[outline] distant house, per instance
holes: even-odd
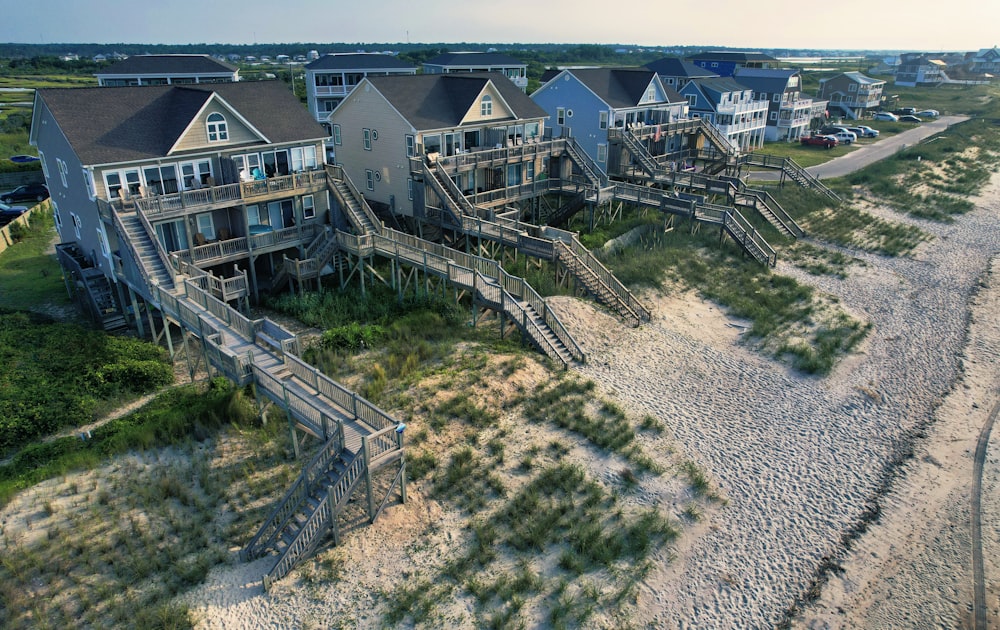
[[[724,77],[732,77],[739,69],[764,69],[773,68],[778,65],[778,60],[768,55],[757,52],[735,51],[706,51],[692,56],[687,60],[695,65]]]
[[[719,73],[711,71],[688,61],[673,57],[666,57],[647,64],[644,67],[657,73],[665,86],[673,88],[679,92],[690,80],[718,77]]]
[[[531,95],[532,99],[547,112],[553,134],[560,137],[572,136],[606,174],[609,169],[609,129],[670,123],[686,117],[688,108],[686,99],[672,89],[663,85],[655,71],[638,68],[589,68],[562,70]],[[679,148],[680,137],[667,140],[678,145],[666,147],[668,152]]]
[[[946,81],[947,77],[945,71],[947,67],[946,63],[929,55],[920,53],[907,53],[900,56],[900,63],[897,69],[894,84],[909,87],[938,85]]]
[[[239,81],[239,71],[237,67],[207,55],[182,55],[141,55],[133,56],[113,64],[95,75],[98,80],[98,85],[104,87],[114,87],[144,85],[163,85],[232,82]]]
[[[994,47],[981,49],[971,58],[970,71],[975,74],[989,74],[995,76],[1000,75],[1000,49],[994,45]]]
[[[710,121],[736,147],[743,151],[751,150],[762,147],[765,137],[769,107],[769,102],[764,99],[755,99],[753,90],[731,78],[716,77],[695,79],[686,83],[680,90],[680,94],[687,99],[689,116]]]
[[[798,70],[786,69],[763,69],[743,68],[738,70],[733,78],[740,84],[754,91],[754,99],[768,101],[769,107],[765,132],[765,141],[797,141],[799,137],[807,132],[814,119],[823,119],[826,115],[827,101],[814,99],[801,93],[801,78]]]
[[[276,82],[231,82],[218,84],[39,89],[36,93],[30,140],[37,148],[49,189],[60,242],[88,267],[99,270],[120,293],[121,305],[130,303],[123,294],[133,291],[148,299],[150,285],[172,286],[170,253],[191,264],[230,278],[235,266],[250,275],[254,287],[281,265],[283,254],[299,252],[330,219],[325,175],[321,167],[324,132],[285,85]]]
[[[437,56],[423,63],[423,73],[428,74],[435,74],[465,72],[498,72],[503,74],[523,91],[527,91],[527,64],[502,53],[492,52],[449,52]]]
[[[440,202],[430,203],[430,183],[420,166],[453,157],[469,158],[469,168],[450,177],[461,190],[473,192],[529,183],[545,168],[545,162],[530,152],[511,151],[510,155],[491,161],[490,156],[495,149],[517,148],[540,141],[545,132],[546,112],[500,73],[456,73],[366,77],[330,116],[337,162],[357,185],[369,202],[392,213],[421,220],[427,219],[427,204],[442,207]]]
[[[880,107],[886,81],[871,78],[859,72],[852,72],[839,73],[832,77],[820,80],[819,98],[828,100],[832,115],[836,109],[841,115],[851,119],[863,118],[866,113]]]
[[[417,68],[411,64],[394,56],[375,53],[345,53],[325,55],[306,65],[306,82],[308,106],[316,120],[329,129],[328,119],[330,114],[345,97],[367,76],[410,75],[416,74]]]

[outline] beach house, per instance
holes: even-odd
[[[423,73],[428,74],[441,74],[467,72],[497,72],[504,75],[523,91],[527,91],[527,64],[505,54],[496,52],[448,52],[437,56],[423,63]]]
[[[151,285],[170,286],[179,265],[190,265],[223,278],[243,277],[244,293],[267,288],[285,253],[299,251],[329,219],[325,176],[322,167],[324,131],[285,85],[277,82],[233,82],[229,83],[106,88],[40,89],[36,92],[30,142],[37,147],[51,196],[64,267],[75,267],[103,277],[120,307],[135,303],[135,297],[148,297]]]
[[[117,62],[95,74],[99,86],[108,87],[147,85],[164,85],[232,82],[240,80],[238,67],[207,55],[172,54],[160,55],[136,55]]]
[[[392,55],[376,53],[338,53],[325,55],[309,63],[305,67],[307,102],[309,110],[320,123],[330,132],[329,115],[344,98],[367,76],[408,75],[416,74],[417,67]]]
[[[860,119],[881,105],[885,81],[874,79],[856,71],[852,71],[838,74],[832,77],[821,79],[818,97],[829,101],[829,108],[832,115],[840,115],[850,119]]]

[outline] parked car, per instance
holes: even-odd
[[[0,202],[0,222],[5,223],[19,216],[28,210],[28,207],[24,206],[12,206],[8,204]]]
[[[830,149],[838,145],[839,143],[838,139],[834,136],[818,134],[806,135],[800,138],[800,144],[808,146],[821,146]]]
[[[857,140],[857,135],[849,130],[845,127],[835,126],[829,126],[821,129],[819,133],[823,135],[829,135],[837,138],[838,141],[842,144],[850,144]]]
[[[892,111],[897,115],[916,115],[916,109],[912,107],[903,107]]]
[[[18,201],[43,201],[49,197],[49,192],[47,188],[44,184],[30,184],[20,186],[11,191],[0,196],[0,202],[7,204]]]
[[[873,115],[873,120],[890,121],[898,121],[899,119],[895,114],[888,112],[878,112]]]
[[[914,115],[903,115],[898,118],[899,122],[918,123],[924,122],[922,119]]]
[[[930,118],[936,118],[940,115],[938,110],[930,109],[926,109],[928,110],[923,110],[915,113],[915,115],[919,117]]]
[[[859,137],[875,138],[879,136],[879,130],[874,129],[870,127],[863,125],[853,127],[849,127],[847,131],[850,131]]]

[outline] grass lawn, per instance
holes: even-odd
[[[52,213],[46,204],[45,209],[35,210],[32,216],[32,225],[27,231],[24,240],[15,244],[0,254],[0,304],[9,309],[47,312],[49,306],[54,305],[59,307],[71,304],[62,280],[61,271],[54,253],[47,253],[51,248],[55,235]]]
[[[804,146],[797,142],[774,142],[766,144],[756,152],[779,157],[789,157],[804,168],[821,164],[854,151],[858,147],[851,145],[839,145],[831,149],[814,146]]]

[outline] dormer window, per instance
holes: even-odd
[[[215,142],[227,140],[228,138],[227,124],[224,116],[221,113],[215,112],[208,116],[207,121],[208,142]]]
[[[481,100],[481,116],[486,117],[492,115],[493,104],[492,103],[492,97],[489,95],[484,95]]]

